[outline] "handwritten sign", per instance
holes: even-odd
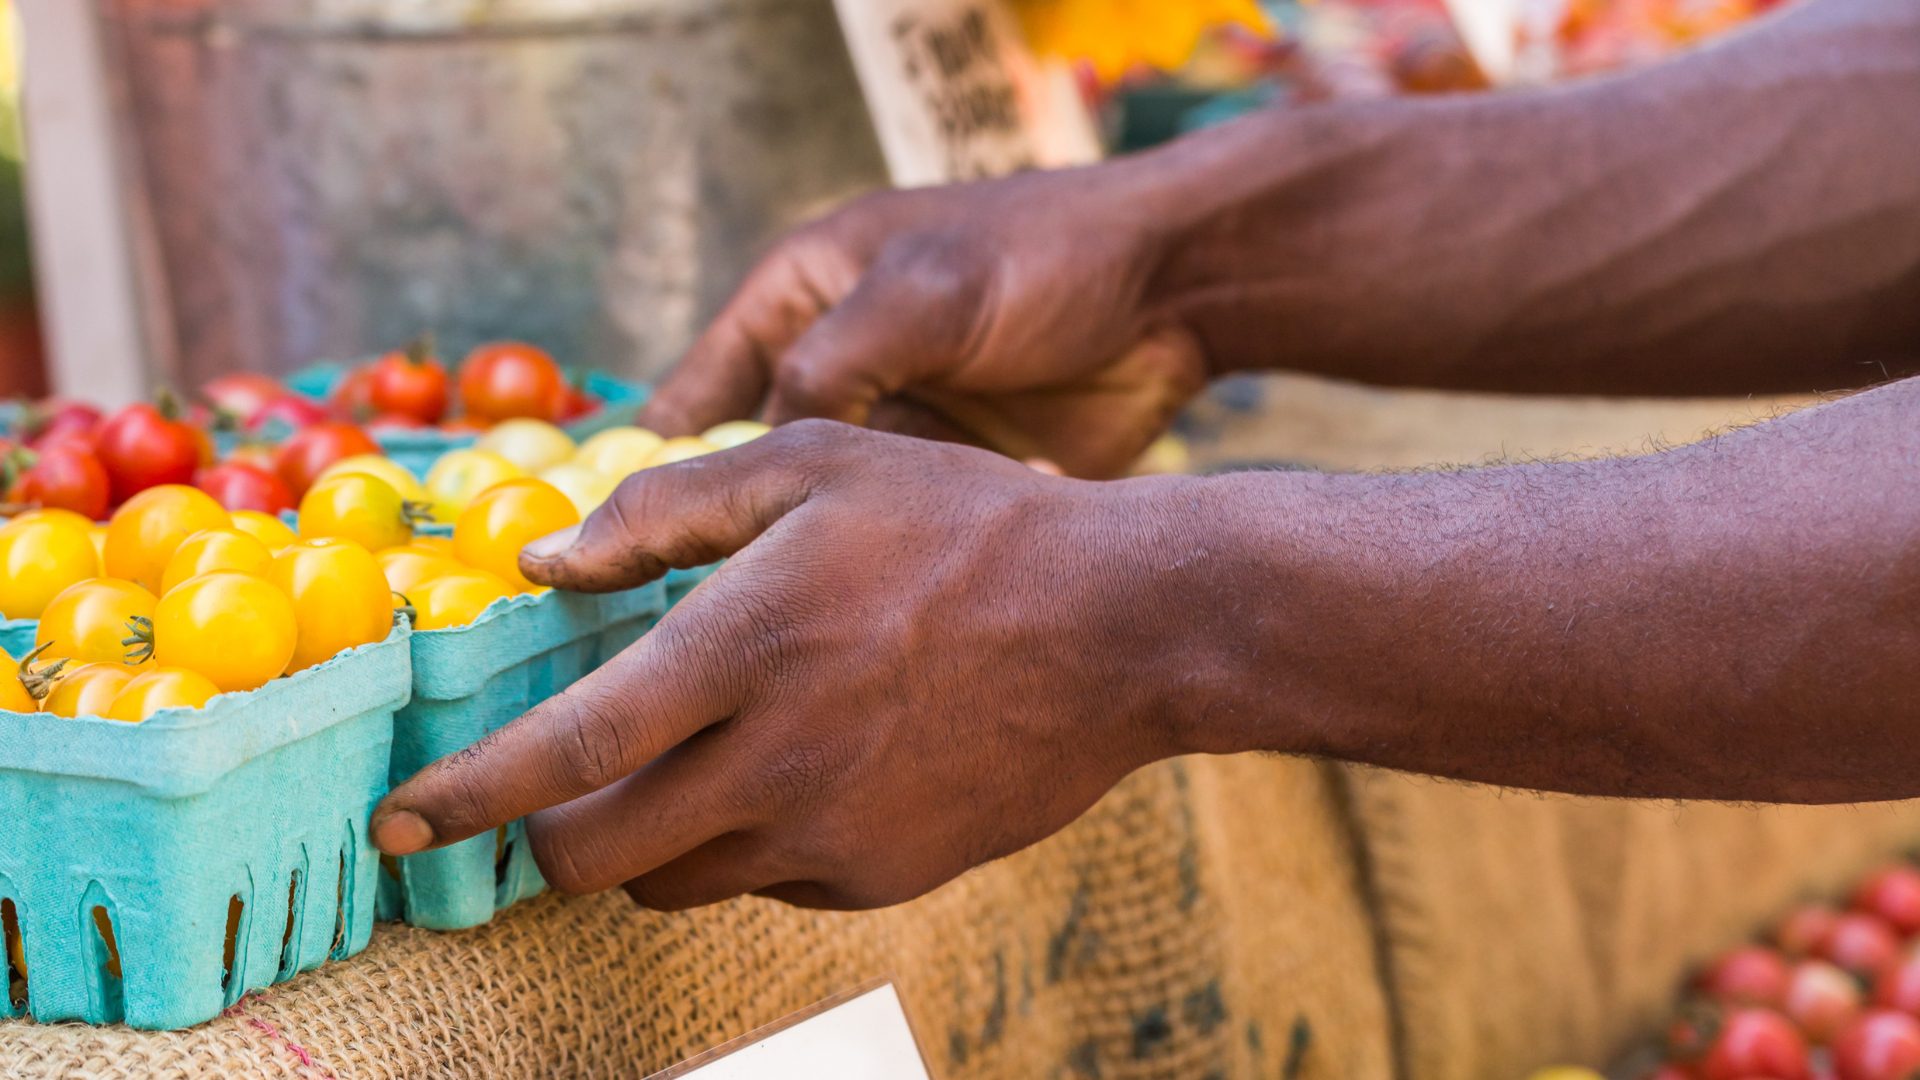
[[[915,1040],[900,997],[891,982],[854,990],[659,1074],[650,1080],[917,1080],[931,1080]]]
[[[836,0],[840,21],[894,181],[904,187],[998,176],[1026,168],[1079,164],[1097,160],[1101,154],[1091,118],[1065,69],[1041,64],[1024,47],[1015,18],[996,0]]]

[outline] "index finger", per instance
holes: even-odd
[[[714,661],[719,652],[695,644],[718,636],[711,628],[690,634],[686,628],[705,621],[701,606],[683,606],[646,636],[578,683],[467,749],[436,762],[393,790],[376,808],[371,827],[373,843],[387,855],[407,855],[484,833],[535,811],[571,801],[624,778],[693,735],[730,715],[738,706],[737,689]]]

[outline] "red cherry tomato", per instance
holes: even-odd
[[[1880,1010],[1869,1013],[1853,1022],[1834,1041],[1832,1054],[1834,1067],[1839,1080],[1908,1080],[1920,1071],[1920,1021],[1903,1013],[1887,1010]]]
[[[100,410],[89,404],[53,399],[34,406],[28,428],[28,445],[36,449],[56,441],[70,438],[91,445],[103,419]]]
[[[325,469],[343,459],[363,454],[379,454],[379,447],[365,431],[356,425],[339,422],[328,422],[308,428],[296,434],[277,451],[275,458],[275,470],[295,499],[301,497]]]
[[[249,423],[268,405],[282,398],[291,396],[286,387],[272,376],[255,372],[238,372],[214,378],[202,386],[201,395],[216,411],[231,417],[243,425]]]
[[[1726,1013],[1717,1036],[1699,1065],[1703,1080],[1747,1080],[1752,1077],[1769,1077],[1775,1080],[1810,1080],[1811,1067],[1807,1045],[1803,1037],[1786,1018],[1771,1010],[1748,1008]]]
[[[204,433],[165,415],[151,404],[136,404],[121,410],[103,424],[96,437],[96,455],[109,476],[112,502],[118,505],[142,491],[166,484],[189,484],[209,444]]]
[[[1920,930],[1920,871],[1908,865],[1893,865],[1881,869],[1867,878],[1854,894],[1853,905],[1855,909],[1879,916],[1901,935],[1910,935]]]
[[[374,387],[374,372],[371,366],[362,366],[349,371],[330,395],[329,402],[333,412],[338,418],[357,423],[363,422],[377,411],[373,401]]]
[[[110,481],[104,466],[87,447],[69,438],[46,445],[39,451],[18,459],[25,467],[13,484],[8,498],[13,502],[42,507],[71,510],[94,521],[105,520],[110,504]]]
[[[324,407],[308,399],[292,394],[288,394],[266,403],[245,422],[245,429],[249,434],[284,437],[328,421],[331,417]]]
[[[1789,978],[1788,965],[1776,951],[1760,946],[1742,946],[1722,955],[1697,980],[1697,989],[1722,1004],[1778,1007],[1784,998]]]
[[[1875,1008],[1897,1010],[1920,1018],[1920,955],[1909,953],[1878,973],[1872,983],[1872,1002]]]
[[[1820,950],[1841,914],[1836,909],[1822,904],[1807,904],[1793,910],[1775,927],[1774,941],[1785,954],[1796,957],[1810,955]]]
[[[1830,1043],[1862,1010],[1862,994],[1857,979],[1836,967],[1823,961],[1807,960],[1794,966],[1785,994],[1783,1011],[1814,1044]]]
[[[1819,955],[1845,970],[1865,978],[1871,978],[1895,961],[1899,952],[1899,938],[1885,921],[1876,916],[1859,912],[1848,912],[1838,917],[1819,951]]]
[[[559,365],[545,351],[524,343],[495,343],[475,349],[460,367],[459,385],[462,404],[468,416],[485,421],[498,421],[522,417],[556,421],[564,415],[569,388]]]
[[[216,466],[200,470],[195,477],[194,486],[211,496],[227,511],[249,510],[274,515],[293,508],[295,504],[286,484],[275,472],[257,465],[244,462],[229,461]]]
[[[424,339],[405,350],[385,355],[371,366],[369,398],[373,409],[381,415],[409,417],[425,425],[437,424],[446,413],[449,402],[450,381],[446,369],[432,354],[431,341]]]

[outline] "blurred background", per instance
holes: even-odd
[[[847,45],[868,6],[896,20],[914,4],[819,0],[0,0],[0,396],[82,393],[109,406],[242,369],[284,373],[317,361],[377,354],[432,329],[452,352],[498,337],[534,341],[568,363],[646,379],[669,365],[760,252],[783,229],[904,172],[875,130],[896,92],[857,71]],[[1019,40],[1012,45],[1084,114],[1099,146],[1067,159],[1135,150],[1254,109],[1398,94],[1490,91],[1642,64],[1761,12],[1771,0],[1203,0],[1188,5],[1118,0],[983,0]],[[1019,157],[969,167],[969,175],[1036,163]],[[958,165],[909,176],[949,178]]]

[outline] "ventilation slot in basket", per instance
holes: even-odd
[[[244,959],[241,950],[245,924],[246,902],[238,893],[230,897],[223,947],[223,968],[221,985],[227,996],[227,1004],[232,1005],[238,998],[238,991],[244,984],[244,980],[236,977],[240,964]]]
[[[346,922],[348,895],[348,860],[345,852],[340,855],[337,882],[334,931],[329,953],[331,960],[345,959],[347,932]]]
[[[24,1011],[27,1003],[27,972],[23,937],[15,902],[10,899],[0,899],[0,937],[4,937],[7,1005],[9,1014],[18,1015]]]
[[[286,919],[276,980],[285,980],[294,974],[299,962],[299,951],[296,943],[301,905],[299,892],[302,879],[301,870],[296,869],[291,872],[289,884]]]
[[[86,975],[91,1011],[90,1019],[97,1016],[102,1023],[120,1022],[124,1017],[123,963],[116,933],[116,923],[112,903],[99,883],[92,882],[83,896],[81,920],[87,963]]]

